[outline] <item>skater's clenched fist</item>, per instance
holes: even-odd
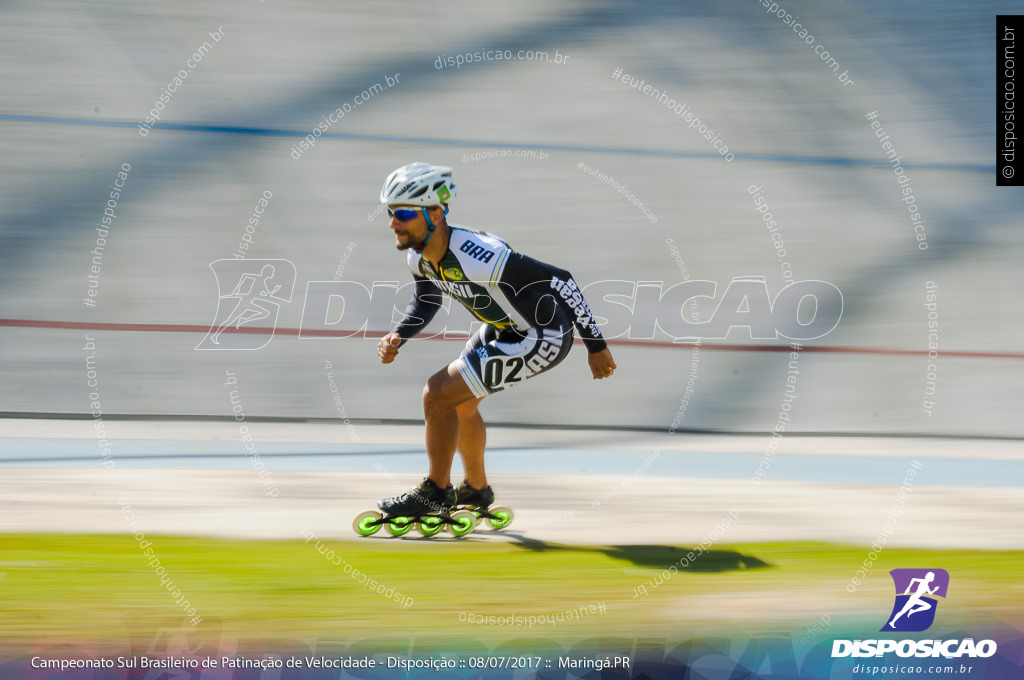
[[[377,351],[380,361],[384,364],[388,364],[394,361],[398,353],[401,342],[401,338],[395,333],[391,332],[382,337],[379,341]]]
[[[617,367],[610,352],[607,348],[599,352],[588,355],[588,361],[594,379],[598,380],[611,377]]]

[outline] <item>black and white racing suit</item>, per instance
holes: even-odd
[[[481,397],[515,385],[556,365],[568,354],[573,342],[573,325],[577,329],[590,354],[602,351],[607,345],[579,288],[568,271],[536,260],[513,250],[507,243],[492,234],[451,225],[450,242],[438,268],[414,250],[409,249],[408,264],[416,282],[413,297],[402,320],[394,330],[402,339],[403,344],[426,326],[442,305],[444,292],[459,301],[484,325],[469,341],[455,364],[474,395]]]

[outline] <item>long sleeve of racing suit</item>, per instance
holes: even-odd
[[[607,346],[588,304],[570,272],[512,250],[502,274],[500,282],[513,292],[512,297],[518,302],[517,307],[520,314],[529,314],[531,323],[540,323],[536,317],[546,298],[552,299],[574,324],[589,353],[596,353],[605,350]]]
[[[402,345],[428,325],[443,305],[444,293],[431,281],[427,278],[422,276],[414,276],[415,283],[413,295],[404,313],[403,319],[392,331],[400,336],[402,340]]]

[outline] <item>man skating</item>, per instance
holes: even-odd
[[[378,342],[378,356],[383,364],[394,362],[400,347],[428,324],[441,306],[445,292],[461,303],[484,325],[471,338],[458,358],[429,378],[422,392],[430,473],[418,487],[403,495],[382,500],[378,506],[388,516],[412,516],[446,511],[456,504],[487,508],[495,498],[486,478],[484,462],[487,429],[477,407],[484,397],[515,385],[560,364],[572,346],[574,325],[588,350],[588,361],[594,380],[610,377],[617,368],[584,297],[569,272],[515,252],[500,237],[447,224],[448,203],[456,194],[451,168],[413,162],[390,173],[382,188],[379,200],[387,207],[397,250],[408,251],[408,264],[415,280],[415,292],[402,321]],[[451,487],[450,472],[455,452],[461,453],[466,479],[457,490]]]

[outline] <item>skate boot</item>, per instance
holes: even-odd
[[[428,477],[423,480],[420,485],[401,495],[387,498],[380,501],[377,506],[387,515],[414,516],[432,514],[443,514],[447,515],[456,503],[456,491],[450,486],[446,489],[442,489]]]
[[[491,486],[481,489],[477,489],[468,484],[469,483],[464,480],[456,490],[457,502],[458,506],[470,506],[475,509],[482,509],[486,510],[494,501],[494,494]]]
[[[418,486],[403,494],[381,500],[378,504],[380,512],[374,510],[363,512],[354,519],[353,528],[360,536],[372,536],[384,525],[392,536],[401,536],[407,533],[414,527],[425,537],[434,536],[445,528],[457,537],[469,534],[475,526],[475,516],[466,510],[453,512],[457,495],[452,487],[443,489],[427,477]]]
[[[511,523],[513,516],[511,509],[503,506],[491,508],[495,496],[491,486],[481,489],[476,489],[464,480],[456,490],[458,510],[470,510],[476,518],[477,525],[485,518],[494,530],[503,529]]]

